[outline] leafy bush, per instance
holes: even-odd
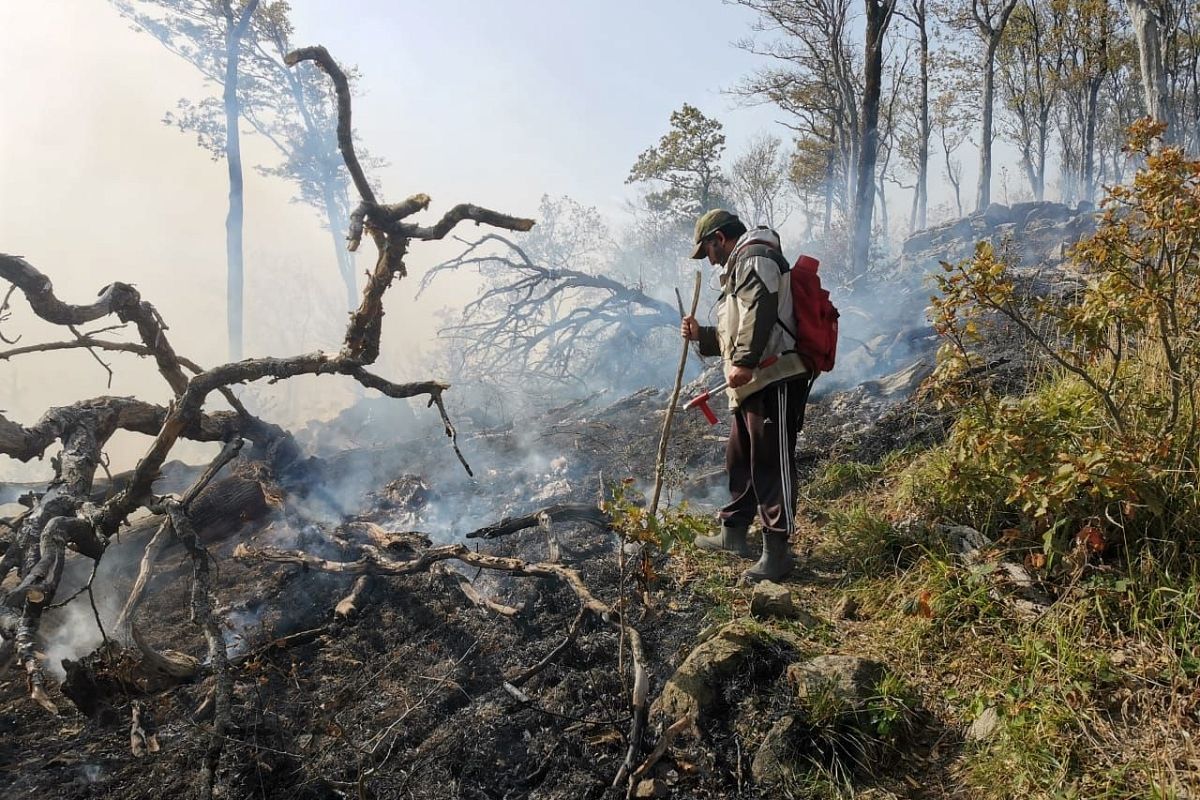
[[[611,486],[611,498],[602,504],[603,510],[610,515],[613,529],[626,540],[647,543],[666,554],[679,544],[691,544],[698,535],[710,533],[713,524],[710,515],[699,516],[691,512],[686,501],[664,508],[657,517],[650,514],[645,504],[645,498],[634,488],[632,478]]]
[[[1146,161],[1131,185],[1110,188],[1095,234],[1077,244],[1071,255],[1079,283],[1064,295],[1040,296],[1024,288],[1021,275],[987,243],[980,243],[973,258],[956,265],[945,264],[932,314],[936,328],[946,338],[931,384],[940,402],[960,412],[949,446],[945,500],[951,506],[982,506],[1014,517],[1016,523],[1034,531],[1095,531],[1097,548],[1116,538],[1154,537],[1193,549],[1200,529],[1197,452],[1200,438],[1197,392],[1200,369],[1200,164],[1176,148],[1158,148],[1161,127],[1145,120],[1132,127],[1129,150]],[[1037,390],[1021,398],[1000,397],[979,380],[981,363],[975,349],[988,320],[998,318],[1018,327],[1052,370]]]

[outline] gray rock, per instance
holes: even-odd
[[[793,741],[800,724],[796,716],[788,715],[779,720],[770,730],[756,753],[751,766],[751,774],[754,781],[762,785],[779,783],[790,779],[796,774],[798,765]]]
[[[757,636],[744,621],[735,621],[724,626],[714,635],[696,646],[670,678],[650,711],[654,717],[672,722],[686,715],[698,720],[716,701],[722,683],[740,670],[752,656]]]
[[[777,617],[782,618],[791,618],[795,616],[797,611],[791,591],[784,586],[770,581],[763,581],[755,585],[752,595],[750,609],[752,615],[759,618]]]
[[[984,741],[990,738],[995,732],[999,725],[999,715],[996,707],[987,707],[973,722],[967,732],[966,737],[967,741]]]
[[[1027,216],[1026,222],[1040,221],[1056,223],[1065,221],[1071,218],[1073,214],[1072,210],[1067,206],[1062,204],[1047,201],[1036,205]]]
[[[816,657],[803,662],[794,663],[787,668],[786,675],[789,684],[793,686],[797,696],[806,706],[821,705],[823,711],[858,712],[865,710],[867,703],[876,693],[878,685],[885,672],[883,664],[854,656],[830,654]]]
[[[1012,213],[1008,206],[998,203],[991,203],[983,213],[984,222],[990,227],[995,227],[1012,221]]]
[[[906,274],[921,274],[936,270],[939,260],[955,263],[971,256],[978,241],[986,240],[999,247],[1008,236],[1013,243],[1012,254],[1019,266],[1057,265],[1063,261],[1063,244],[1069,245],[1094,230],[1095,212],[1091,209],[1075,209],[1053,202],[1017,203],[1010,208],[1001,204],[992,204],[983,212],[918,232],[905,241],[901,253],[901,271]]]

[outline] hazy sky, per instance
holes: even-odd
[[[423,190],[433,197],[435,214],[463,200],[532,216],[543,193],[566,194],[621,219],[627,171],[637,155],[666,131],[670,112],[688,101],[724,121],[732,153],[774,122],[771,108],[740,109],[720,91],[754,68],[757,61],[729,44],[748,31],[751,18],[744,10],[712,0],[657,2],[410,2],[299,0],[293,3],[296,44],[323,43],[337,59],[362,71],[354,122],[365,145],[391,163],[379,176],[388,201]],[[0,2],[0,251],[21,254],[50,277],[64,300],[85,303],[112,280],[132,282],[164,314],[176,349],[207,365],[221,362],[225,352],[224,320],[226,179],[224,162],[213,162],[188,136],[162,124],[162,116],[182,97],[197,99],[216,92],[190,66],[129,25],[103,0],[40,0],[36,3]],[[337,348],[344,316],[324,301],[340,297],[328,235],[306,208],[291,204],[288,185],[255,175],[250,164],[274,158],[262,144],[246,136],[246,327],[248,355]],[[161,401],[169,395],[148,364],[112,354],[116,377],[110,390],[106,373],[85,354],[67,352],[0,362],[0,408],[12,419],[31,424],[47,407],[101,394],[136,394]],[[392,289],[380,370],[399,380],[429,376],[420,343],[430,336],[428,317],[412,303],[416,279]],[[27,343],[63,339],[62,331],[37,323],[19,299],[2,331]],[[325,378],[304,387],[306,402],[333,408],[347,399],[337,378]],[[435,246],[416,245],[408,259],[415,278],[447,252]]]

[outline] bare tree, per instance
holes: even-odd
[[[814,226],[814,217],[819,215],[822,236],[828,237],[832,229],[835,213],[844,213],[844,206],[838,201],[844,201],[845,193],[837,190],[845,185],[839,176],[837,158],[832,136],[822,139],[801,136],[795,140],[788,167],[788,179],[804,213],[807,228],[811,236]]]
[[[1062,50],[1054,46],[1051,13],[1042,0],[1023,0],[1009,20],[1008,31],[997,53],[998,72],[1004,109],[1010,112],[1002,124],[1008,137],[1017,147],[1021,156],[1021,163],[1035,200],[1043,200],[1045,195],[1046,167],[1053,109],[1057,103],[1063,57]]]
[[[244,194],[239,122],[242,111],[239,94],[240,66],[246,39],[253,36],[252,21],[260,0],[243,0],[235,5],[231,0],[111,0],[121,14],[157,38],[167,49],[191,62],[208,78],[222,86],[220,151],[227,163],[229,186],[229,203],[226,221],[227,288],[227,332],[230,360],[241,359],[243,348],[243,240]]]
[[[954,155],[968,137],[968,128],[972,120],[971,115],[961,102],[962,95],[953,88],[942,88],[936,96],[932,105],[932,127],[937,132],[944,165],[944,174],[953,191],[958,215],[963,217],[964,211],[962,196],[962,163]]]
[[[991,203],[993,125],[995,80],[995,55],[1009,18],[1016,6],[1017,0],[972,0],[972,13],[978,32],[984,43],[982,110],[981,111],[980,172],[976,202],[976,210],[983,210]]]
[[[1112,65],[1105,78],[1101,91],[1096,139],[1098,165],[1097,180],[1102,186],[1124,183],[1130,163],[1126,149],[1129,127],[1143,114],[1141,88],[1136,77],[1137,64],[1136,45],[1130,36],[1120,36],[1112,46],[1116,54],[1112,60]]]
[[[748,38],[737,43],[739,47],[769,60],[773,64],[744,79],[732,92],[750,102],[772,102],[789,115],[785,125],[796,133],[797,149],[792,161],[791,178],[803,198],[820,190],[824,200],[823,230],[827,236],[833,227],[835,214],[849,215],[856,185],[854,174],[859,161],[861,138],[861,77],[851,41],[851,0],[736,0],[759,15],[753,31],[766,37]]]
[[[730,171],[730,191],[740,214],[750,224],[762,223],[774,228],[782,225],[791,212],[787,196],[788,183],[787,176],[788,170],[787,159],[782,150],[783,144],[779,137],[763,134],[752,140],[742,154],[736,158]]]
[[[460,317],[439,332],[453,343],[451,351],[464,368],[462,373],[478,375],[475,382],[520,389],[527,395],[561,390],[564,385],[583,387],[600,374],[637,372],[635,354],[645,350],[654,331],[674,332],[680,316],[674,305],[650,296],[634,276],[620,276],[619,256],[597,211],[566,198],[542,198],[539,229],[518,241],[493,233],[465,243],[462,253],[428,271],[421,281],[421,293],[427,292],[440,278],[473,270],[484,278],[478,295],[463,307]]]
[[[971,0],[969,5],[952,1],[939,3],[939,12],[953,29],[972,33],[981,44],[981,82],[979,159],[980,166],[976,197],[976,211],[982,211],[991,203],[992,149],[994,137],[995,83],[996,55],[1010,16],[1016,8],[1018,0]]]

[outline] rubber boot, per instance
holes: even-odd
[[[787,534],[783,532],[763,531],[763,550],[760,559],[751,567],[742,573],[743,579],[749,583],[756,583],[764,580],[777,581],[788,575],[794,568],[795,562],[788,546]]]
[[[701,549],[711,551],[727,551],[746,558],[752,557],[752,551],[747,541],[748,527],[722,527],[720,533],[710,536],[696,536],[695,545]]]

